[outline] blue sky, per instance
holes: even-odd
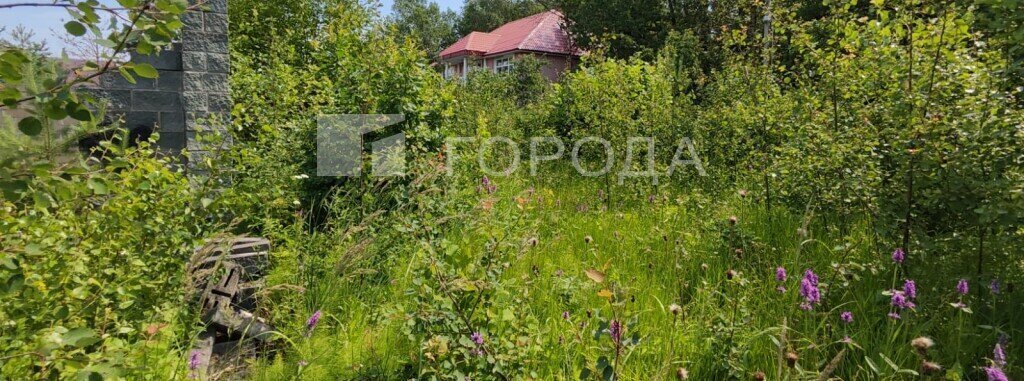
[[[56,37],[55,33],[64,34],[63,24],[70,19],[66,11],[60,8],[52,7],[19,7],[8,9],[0,9],[0,26],[6,27],[5,36],[15,25],[23,25],[34,31],[37,38],[47,40],[52,54],[59,54],[63,46],[60,40]],[[464,0],[432,0],[445,9],[450,9],[457,12],[461,9]],[[393,0],[380,0],[382,14],[389,14]],[[0,4],[24,3],[24,0],[0,0]],[[101,0],[101,2],[114,4],[114,0]],[[39,0],[40,3],[50,2],[46,0]],[[266,0],[270,1],[283,1],[281,0]]]

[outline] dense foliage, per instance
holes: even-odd
[[[184,274],[194,246],[218,234],[239,233],[269,237],[274,246],[259,313],[277,328],[280,339],[233,373],[255,379],[748,379],[999,379],[997,375],[1023,376],[1024,296],[1020,291],[1024,229],[1024,112],[1020,109],[1019,2],[809,1],[646,2],[565,0],[557,3],[571,19],[570,29],[591,54],[559,83],[546,83],[535,59],[518,59],[510,72],[473,71],[465,81],[443,81],[428,59],[447,40],[445,26],[482,31],[551,5],[528,1],[468,1],[459,22],[424,1],[399,1],[391,19],[355,0],[266,1],[231,0],[232,145],[201,177],[186,177],[176,160],[120,138],[105,144],[102,161],[66,150],[76,135],[100,130],[102,111],[75,90],[61,66],[25,45],[5,45],[0,62],[0,96],[32,117],[0,120],[0,378],[187,379],[190,342],[201,328],[187,302],[189,284]],[[408,143],[403,177],[316,177],[316,120],[325,114],[401,114]],[[611,171],[595,178],[581,177],[568,159],[530,164],[531,138],[560,138],[568,148],[587,136],[608,139],[613,161],[594,144],[582,150],[582,166],[593,171],[611,160]],[[140,8],[143,33],[117,28],[105,38],[161,47],[178,26],[176,1]],[[670,170],[682,142],[689,142],[701,166]],[[505,147],[479,143],[494,136],[520,142],[519,157]],[[500,177],[480,167],[505,168],[519,159],[520,171]],[[120,66],[124,75],[150,76],[146,66]],[[96,20],[83,10],[78,21],[93,34]],[[655,149],[630,141],[629,137],[652,137]],[[453,145],[449,137],[474,137],[478,142]]]

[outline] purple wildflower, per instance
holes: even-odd
[[[905,253],[903,249],[902,248],[898,248],[893,251],[892,256],[892,260],[896,263],[900,264],[904,263],[905,259]]]
[[[1008,381],[1008,377],[1005,374],[1000,368],[994,367],[986,367],[985,370],[988,381]]]
[[[189,373],[188,378],[193,379],[197,378],[197,371],[200,366],[200,352],[197,350],[193,350],[190,354],[188,362],[188,367]]]
[[[787,273],[785,268],[780,266],[781,267],[777,267],[775,277],[778,282],[785,282],[787,279]]]
[[[892,305],[901,309],[914,308],[915,304],[907,298],[904,292],[894,291],[891,300]]]
[[[853,322],[853,315],[851,311],[845,311],[840,314],[840,318],[844,323],[849,324]]]
[[[320,310],[317,310],[308,318],[306,324],[307,334],[313,330],[317,326],[322,314]]]
[[[813,304],[820,304],[821,296],[818,287],[818,277],[811,269],[807,269],[801,283],[799,294],[806,300],[801,306],[802,309],[807,310],[813,309]]]
[[[482,334],[478,332],[474,332],[471,336],[471,340],[478,346],[482,346],[485,342],[484,338]]]
[[[901,315],[895,312],[890,312],[887,316],[893,320],[897,320],[901,319]]]
[[[197,350],[193,350],[190,355],[188,363],[188,370],[194,371],[198,369],[200,365],[200,352]]]
[[[911,280],[906,280],[903,287],[903,291],[907,299],[911,301],[916,299],[917,294],[917,290],[915,281]]]
[[[304,367],[309,365],[308,361],[304,360],[301,360],[296,364],[300,367]]]
[[[481,180],[481,189],[488,194],[492,194],[496,192],[498,186],[492,182],[486,175]]]
[[[967,295],[969,291],[969,285],[967,280],[965,279],[960,279],[957,284],[956,288],[957,292],[961,295]]]
[[[999,279],[993,279],[990,284],[989,287],[990,291],[995,295],[999,295],[1001,290],[1001,283]]]
[[[622,329],[621,323],[617,320],[611,320],[608,330],[612,340],[615,345],[617,346],[621,343]]]
[[[568,320],[570,318],[570,314],[569,311],[564,311],[562,314],[562,318],[566,320]]]
[[[1002,345],[997,343],[993,351],[993,361],[997,367],[1002,368],[1007,365],[1006,356],[1004,351]]]

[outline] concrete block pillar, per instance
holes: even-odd
[[[183,26],[178,40],[168,49],[156,55],[147,56],[131,53],[131,61],[149,63],[159,71],[158,79],[137,78],[136,84],[129,83],[117,72],[109,73],[101,78],[96,94],[107,100],[109,117],[122,119],[129,130],[149,128],[161,134],[157,144],[163,151],[173,154],[188,152],[193,158],[204,156],[207,148],[196,138],[204,133],[221,132],[228,144],[231,140],[227,133],[232,105],[228,83],[230,68],[228,52],[228,31],[227,0],[200,0],[203,4],[202,11],[188,12],[182,16]],[[190,0],[194,5],[198,0]]]

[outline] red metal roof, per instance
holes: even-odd
[[[496,55],[518,50],[523,50],[570,55],[579,55],[578,51],[572,48],[569,35],[564,27],[563,17],[562,13],[556,10],[548,11],[510,22],[488,33],[478,32],[472,32],[441,52],[440,57],[445,58],[473,54],[485,56]]]

